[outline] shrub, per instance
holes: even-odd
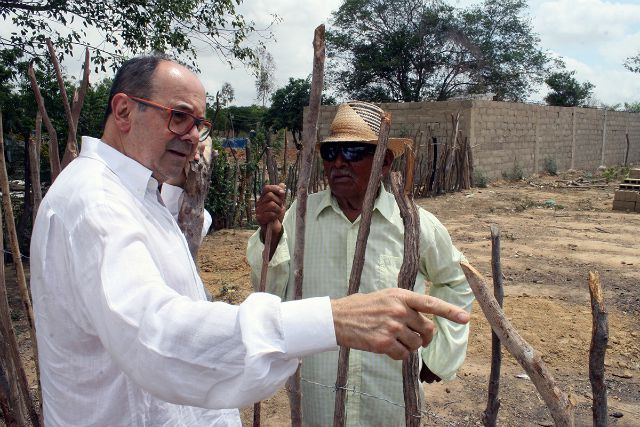
[[[558,172],[558,167],[556,162],[555,159],[547,157],[544,161],[544,168],[547,173],[552,176],[556,176]]]
[[[510,181],[516,181],[523,180],[524,178],[524,172],[522,166],[516,161],[515,160],[513,167],[510,171],[503,171],[502,173],[502,177]]]
[[[484,171],[476,169],[473,174],[473,185],[476,187],[482,188],[486,188],[488,186],[489,180],[489,179]]]

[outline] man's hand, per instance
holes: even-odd
[[[422,314],[433,314],[463,324],[469,321],[470,315],[465,310],[434,297],[419,294],[399,288],[391,288],[368,294],[356,294],[331,301],[336,337],[339,345],[371,352],[385,354],[396,360],[408,358],[409,353],[429,344],[435,333],[435,324]]]
[[[271,245],[272,247],[271,256],[276,249],[282,230],[282,222],[284,218],[285,210],[284,204],[285,200],[285,185],[282,183],[278,185],[265,185],[261,195],[256,204],[256,219],[261,228],[260,233],[262,240],[264,241],[268,224],[272,223],[272,236]]]

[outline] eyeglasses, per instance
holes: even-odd
[[[212,128],[212,123],[202,118],[199,118],[187,112],[167,107],[144,99],[128,95],[127,95],[130,99],[143,105],[167,111],[170,112],[167,123],[167,127],[169,131],[179,136],[187,135],[195,125],[200,135],[200,141],[204,141],[210,133]]]
[[[341,153],[343,160],[350,162],[357,162],[362,160],[366,157],[374,154],[376,149],[376,145],[366,143],[352,142],[328,142],[320,145],[320,153],[323,160],[328,161],[335,161],[339,153]]]

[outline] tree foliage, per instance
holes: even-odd
[[[198,50],[203,44],[224,58],[234,57],[242,60],[254,57],[251,48],[245,45],[248,34],[255,31],[255,23],[246,20],[236,9],[241,0],[161,0],[157,1],[125,0],[84,1],[80,0],[0,0],[0,16],[5,23],[11,22],[17,29],[9,35],[0,35],[0,46],[21,48],[30,56],[42,55],[46,51],[45,40],[50,37],[61,56],[71,55],[76,46],[89,46],[92,50],[92,59],[97,68],[104,70],[109,63],[115,68],[120,59],[139,52],[156,51],[170,52],[194,65]],[[100,39],[91,42],[96,34],[100,34]]]
[[[457,9],[441,1],[417,0],[346,0],[333,15],[333,26],[327,33],[330,77],[336,89],[347,97],[381,101],[405,101],[444,100],[459,95],[493,92],[498,100],[523,100],[535,84],[542,81],[548,56],[538,48],[539,40],[525,16],[526,0],[485,0],[482,4],[463,9]]]
[[[639,52],[636,56],[628,57],[624,64],[625,68],[626,68],[631,71],[636,73],[640,73],[640,54]]]
[[[289,78],[289,81],[287,85],[275,91],[271,97],[271,106],[266,113],[264,120],[264,125],[275,131],[285,128],[292,132],[295,144],[298,145],[302,138],[303,116],[304,107],[309,105],[311,85],[310,78],[302,79]],[[322,95],[322,104],[329,105],[335,104],[335,99],[332,97],[327,97]]]
[[[589,82],[580,83],[574,78],[575,71],[557,71],[550,74],[545,80],[545,82],[551,90],[544,99],[549,105],[570,107],[575,106],[580,106],[584,105],[591,95],[594,85]]]

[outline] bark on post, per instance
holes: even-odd
[[[1,377],[0,392],[0,406],[6,422],[8,426],[20,426],[32,425],[38,425],[38,416],[29,393],[28,382],[20,356],[16,337],[12,325],[6,287],[4,262],[0,262],[0,363]],[[4,250],[3,230],[0,222],[0,250]],[[0,139],[2,139],[2,134],[0,125]]]
[[[500,404],[499,395],[499,388],[501,365],[501,345],[500,340],[496,333],[492,331],[492,353],[490,377],[488,391],[488,398],[487,405],[482,417],[482,422],[485,427],[495,427]],[[494,296],[499,306],[502,308],[504,295],[502,277],[500,250],[500,229],[495,225],[491,225],[492,256],[491,260],[494,289]]]
[[[268,223],[265,235],[265,240],[262,255],[262,260],[261,273],[259,287],[259,292],[265,292],[266,288],[266,282],[268,270],[269,258],[272,236],[272,223]],[[269,175],[270,184],[277,184],[278,180],[277,171],[277,166],[273,157],[270,147],[266,147],[266,164]],[[253,427],[260,427],[261,423],[260,419],[261,417],[261,405],[259,401],[254,404],[253,421]]]
[[[381,172],[387,148],[391,119],[391,113],[386,113],[382,118],[378,142],[374,156],[370,175],[360,217],[360,221],[349,282],[348,295],[358,293],[361,275],[364,265],[364,258],[373,210],[373,206],[381,183]],[[334,413],[334,427],[344,426],[346,421],[345,408],[346,387],[348,376],[350,348],[340,347],[337,371],[336,386],[336,393]]]
[[[304,252],[304,240],[308,189],[317,134],[317,129],[324,75],[325,49],[325,25],[320,25],[315,29],[313,42],[314,52],[313,68],[308,115],[304,125],[304,139],[303,150],[297,186],[297,202],[294,249],[294,280],[295,284],[294,299],[302,299]],[[300,365],[295,374],[288,382],[288,386],[291,409],[291,417],[292,427],[298,427],[302,425],[300,374]]]
[[[35,96],[39,111],[41,115],[49,136],[49,154],[51,173],[51,182],[53,183],[61,171],[60,158],[59,160],[57,133],[53,126],[45,108],[44,101],[37,82],[33,65],[33,60],[29,64],[28,73],[30,84]]]
[[[39,385],[38,359],[37,346],[35,327],[30,295],[28,290],[19,247],[14,218],[10,197],[10,192],[5,160],[4,153],[4,148],[2,114],[0,110],[0,189],[2,192],[2,204],[5,222],[10,239],[11,250],[16,271],[17,280],[25,313],[27,317],[30,328],[30,336],[36,370],[36,376],[37,382]],[[25,376],[21,394],[25,400],[25,404],[29,411],[31,420],[37,425],[38,417],[35,409],[31,407],[32,404],[26,383],[26,378]],[[6,294],[6,290],[4,278],[4,262],[2,262],[2,286],[3,298],[0,298],[0,305],[7,303]],[[19,360],[19,353],[12,356],[18,358],[18,362],[14,362],[16,373],[20,378],[20,369],[24,373]],[[11,351],[18,351],[17,344],[10,342]],[[10,337],[14,330],[7,330],[6,334]],[[6,308],[8,317],[8,305]],[[0,238],[4,238],[1,234]]]
[[[393,172],[391,176],[391,188],[399,208],[405,229],[403,262],[398,277],[398,287],[413,291],[419,267],[419,235],[420,223],[418,211],[412,196],[412,174],[408,171],[414,167],[411,157],[407,157],[404,188],[403,190],[399,172]],[[421,407],[419,373],[419,351],[411,352],[408,359],[404,361],[402,367],[404,400],[405,404],[405,422],[407,427],[419,427],[421,419]]]
[[[39,111],[36,115],[35,126],[35,138],[29,138],[28,144],[29,148],[30,170],[33,195],[32,223],[35,224],[35,218],[40,204],[42,200],[42,194],[40,176],[40,154],[42,117]]]
[[[561,427],[573,427],[575,423],[574,416],[575,404],[557,385],[555,380],[540,355],[529,343],[524,340],[506,317],[495,299],[489,292],[483,276],[469,264],[462,262],[461,266],[479,304],[492,329],[498,336],[507,349],[525,370],[549,409],[556,426]]]
[[[181,230],[185,236],[194,262],[197,262],[197,255],[202,239],[202,230],[204,222],[204,204],[207,197],[211,179],[212,167],[212,152],[211,141],[209,138],[206,143],[206,148],[198,160],[194,160],[188,163],[187,168],[187,175],[184,187],[183,200],[179,211],[178,222]]]
[[[74,122],[63,78],[53,45],[50,39],[47,39],[47,46],[55,72],[58,85],[60,90],[63,106],[67,120],[68,130],[68,139],[61,167],[62,169],[74,158],[78,155],[76,136],[76,126]]]
[[[604,301],[604,294],[602,289],[598,272],[589,272],[589,288],[591,300],[592,314],[592,335],[589,358],[589,376],[592,389],[593,402],[592,406],[593,418],[593,425],[597,427],[607,426],[608,420],[608,414],[607,391],[604,379],[605,370],[604,365],[606,349],[608,341],[608,316]]]
[[[73,134],[69,131],[68,136],[67,143],[63,157],[61,167],[63,169],[74,159],[78,156],[79,152],[77,140],[77,129],[79,121],[79,117],[82,109],[85,96],[89,85],[90,65],[90,59],[89,50],[86,48],[83,73],[83,77],[79,88],[75,91],[71,109],[71,120],[73,123],[73,127],[75,130]]]

